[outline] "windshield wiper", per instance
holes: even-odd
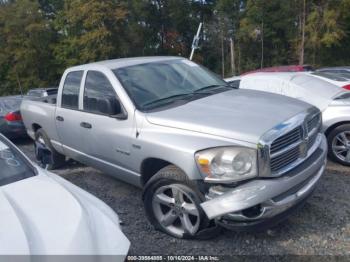
[[[159,99],[154,100],[146,103],[142,105],[142,108],[146,108],[152,106],[157,106],[166,104],[171,103],[172,103],[175,101],[189,97],[190,97],[194,94],[192,93],[185,93],[181,94],[173,95],[171,96]]]
[[[215,85],[211,85],[200,88],[194,91],[193,93],[201,93],[209,91],[213,91],[225,88],[226,89],[234,89],[229,85],[221,85],[217,84]]]

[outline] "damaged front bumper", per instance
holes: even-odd
[[[291,171],[278,178],[274,178],[256,179],[234,188],[219,186],[215,186],[211,187],[207,195],[207,200],[201,204],[202,207],[209,219],[215,219],[219,223],[225,221],[224,226],[230,227],[255,225],[265,221],[273,220],[305,200],[311,193],[324,172],[326,164],[327,150],[327,145],[326,138],[322,135],[322,140],[319,147],[307,160]]]

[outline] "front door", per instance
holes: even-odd
[[[81,113],[81,134],[86,142],[84,145],[84,152],[90,157],[91,165],[121,179],[125,180],[130,183],[137,183],[138,179],[138,175],[130,171],[132,168],[131,142],[135,137],[135,130],[133,116],[129,115],[126,119],[119,119],[115,117],[123,110],[122,105],[119,100],[116,92],[108,78],[105,74],[99,71],[90,70],[86,74],[83,97],[83,109]]]

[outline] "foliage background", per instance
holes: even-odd
[[[322,66],[350,65],[350,0],[103,0],[0,0],[0,95],[15,94],[20,92],[19,85],[25,90],[31,88],[53,86],[58,84],[60,76],[66,67],[98,60],[126,57],[153,55],[177,55],[188,57],[190,53],[192,40],[200,21],[204,21],[204,30],[201,36],[200,49],[196,51],[194,60],[222,75],[228,76],[261,67],[290,64],[310,64],[317,67]],[[234,63],[231,62],[231,42],[233,45]]]

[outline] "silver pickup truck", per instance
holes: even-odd
[[[265,228],[282,220],[293,210],[304,203],[323,174],[326,165],[327,143],[321,131],[321,115],[318,109],[304,102],[283,96],[250,90],[234,90],[214,74],[201,66],[186,59],[177,57],[146,57],[105,61],[73,67],[66,70],[62,78],[57,96],[43,101],[23,100],[21,111],[29,135],[51,151],[53,163],[49,168],[55,168],[63,164],[66,157],[85,163],[115,177],[143,188],[143,199],[146,215],[155,228],[179,238],[192,238],[201,236],[216,224],[236,230],[253,230]]]

